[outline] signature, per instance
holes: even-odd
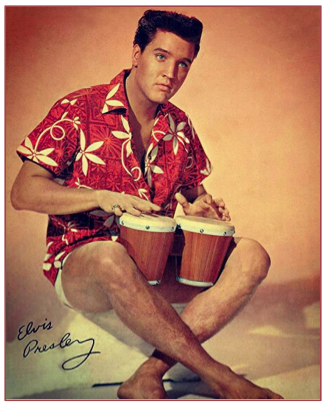
[[[72,340],[68,331],[62,337],[57,343],[54,342],[49,345],[45,344],[40,345],[38,339],[31,339],[24,348],[23,357],[26,358],[32,353],[37,354],[45,353],[56,348],[65,349],[63,348],[69,347],[75,344],[78,345],[88,344],[88,351],[73,357],[65,361],[62,365],[62,370],[72,370],[79,367],[92,355],[101,353],[101,352],[93,350],[95,345],[95,339],[91,338],[83,340],[76,339]],[[51,330],[53,327],[50,320],[49,322],[46,317],[45,320],[41,325],[35,325],[33,321],[31,321],[26,325],[22,325],[18,330],[17,340],[21,341],[30,335],[35,334],[40,330]]]

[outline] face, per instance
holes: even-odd
[[[133,66],[137,66],[134,70],[135,74],[135,78],[138,89],[149,102],[156,104],[166,102],[179,90],[186,78],[190,69],[194,55],[194,44],[186,41],[171,32],[157,31],[155,37],[146,47],[142,54],[139,46],[135,45],[133,49]]]

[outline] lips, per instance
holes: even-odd
[[[162,90],[165,91],[169,91],[173,88],[171,86],[167,84],[162,84],[160,83],[156,85]]]

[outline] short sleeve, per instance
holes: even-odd
[[[79,131],[80,120],[78,112],[76,100],[70,100],[66,97],[56,102],[42,122],[26,137],[17,149],[17,153],[23,161],[28,160],[35,162],[51,172],[57,177],[70,165],[79,146]]]
[[[198,186],[202,183],[204,179],[210,175],[211,171],[211,165],[210,161],[205,152],[198,136],[196,132],[190,119],[188,117],[188,125],[186,131],[186,136],[190,141],[189,147],[188,162],[187,162],[183,178],[183,182],[182,184],[183,188],[190,189]]]

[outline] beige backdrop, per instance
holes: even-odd
[[[265,246],[272,258],[271,274],[265,283],[301,279],[304,290],[318,278],[320,269],[320,7],[169,7],[174,10],[197,16],[204,24],[202,48],[185,84],[173,101],[189,113],[215,169],[205,184],[213,194],[224,198],[231,213],[238,235],[255,238]],[[66,94],[80,88],[107,82],[123,68],[129,67],[132,41],[138,19],[148,7],[11,7],[6,9],[6,184],[7,191],[6,222],[6,247],[7,251],[6,280],[8,340],[12,341],[17,334],[17,327],[31,319],[38,320],[50,315],[54,325],[65,312],[57,301],[52,287],[42,275],[42,262],[45,251],[46,216],[27,212],[15,212],[11,206],[9,196],[12,185],[21,164],[14,150],[24,137],[41,121],[55,101]]]

